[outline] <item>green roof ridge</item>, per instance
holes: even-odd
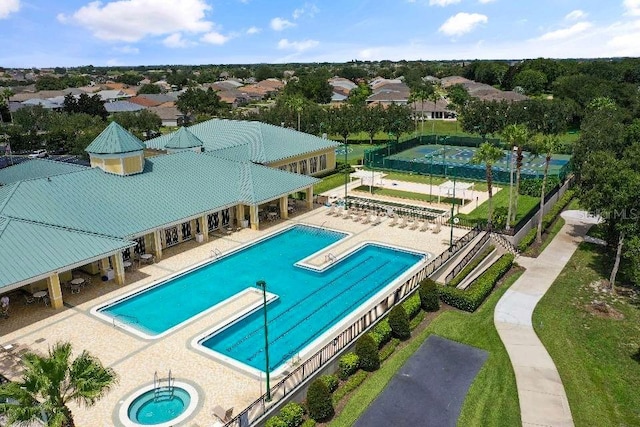
[[[140,151],[144,150],[145,146],[140,140],[121,126],[117,122],[113,121],[93,140],[85,150],[86,152],[96,154],[114,154]]]
[[[184,149],[198,147],[203,147],[203,142],[196,136],[185,127],[182,127],[172,135],[165,146],[165,148],[176,149]]]

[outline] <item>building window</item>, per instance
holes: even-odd
[[[182,240],[184,241],[189,239],[192,237],[192,233],[191,222],[189,221],[181,224],[181,228]]]
[[[207,220],[208,230],[212,231],[218,228],[219,226],[219,212],[214,212],[216,213],[210,214],[207,216]]]
[[[172,227],[164,229],[165,232],[165,243],[167,247],[172,246],[178,243],[179,243],[178,233],[177,226]]]
[[[224,226],[228,226],[230,221],[230,212],[228,208],[223,210],[222,211],[222,225]]]
[[[310,163],[310,173],[312,174],[317,172],[318,170],[318,158],[319,157],[315,156],[309,159]]]
[[[307,159],[304,159],[299,162],[300,167],[299,169],[301,174],[305,175],[309,173],[308,172],[307,164],[308,166]]]
[[[298,173],[298,163],[296,162],[294,162],[289,164],[289,171],[293,173]]]
[[[320,162],[319,170],[325,170],[327,167],[327,155],[325,154],[323,154],[319,156],[319,164]]]
[[[134,253],[138,255],[140,255],[146,253],[146,248],[144,235],[135,239],[133,240],[137,243],[134,249]]]

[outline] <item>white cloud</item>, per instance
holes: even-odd
[[[181,33],[175,33],[170,35],[163,40],[163,44],[167,47],[172,48],[180,48],[187,47],[189,43],[186,39],[183,38]]]
[[[293,19],[297,20],[298,19],[305,15],[311,18],[313,18],[319,11],[318,7],[315,4],[311,3],[306,3],[303,7],[295,9],[293,13],[292,12]]]
[[[18,12],[20,9],[20,0],[0,0],[0,19],[4,19],[8,17],[12,13]]]
[[[551,31],[544,34],[537,39],[543,41],[568,39],[583,32],[592,27],[592,24],[589,22],[579,22],[567,28]]]
[[[278,43],[278,49],[282,49],[293,50],[300,52],[313,48],[319,45],[319,42],[316,40],[290,41],[287,39],[281,39]]]
[[[260,28],[253,26],[248,29],[247,28],[246,34],[251,35],[260,33],[262,31]]]
[[[181,32],[200,33],[210,31],[213,25],[210,21],[205,20],[205,13],[212,8],[203,0],[181,0],[179,7],[170,1],[144,0],[118,0],[106,4],[96,1],[91,2],[77,10],[71,15],[59,14],[57,18],[60,22],[77,24],[90,30],[95,37],[105,40],[119,40],[127,42],[135,42],[147,36],[156,36]]]
[[[623,7],[625,8],[626,12],[627,15],[636,16],[640,16],[640,0],[624,0],[623,3]]]
[[[287,28],[295,26],[296,24],[289,21],[283,18],[277,17],[273,18],[270,22],[270,26],[273,30],[277,31],[281,31]]]
[[[575,21],[586,18],[588,14],[583,11],[579,9],[575,10],[574,10],[566,15],[564,19],[568,21]]]
[[[112,50],[125,54],[137,54],[139,53],[139,49],[135,47],[126,45],[128,46],[116,47]]]
[[[485,15],[474,13],[471,14],[462,12],[447,19],[441,26],[438,31],[439,31],[449,36],[457,36],[462,35],[471,31],[480,24],[487,23],[489,18]]]
[[[203,35],[200,40],[203,42],[216,45],[222,45],[224,44],[232,38],[230,36],[226,36],[218,32],[214,31],[213,31]]]
[[[429,5],[432,6],[438,6],[443,7],[454,4],[460,3],[461,0],[429,0]]]
[[[119,59],[115,58],[111,58],[106,61],[106,65],[109,66],[120,66],[124,65]]]
[[[493,2],[497,0],[479,0],[479,3],[484,4],[492,3]]]

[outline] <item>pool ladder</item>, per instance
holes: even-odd
[[[172,400],[174,396],[174,380],[171,370],[169,370],[167,378],[160,378],[157,371],[155,371],[154,376],[154,401],[157,401],[162,398],[166,397],[170,400]],[[163,380],[168,383],[163,390],[162,384]]]
[[[330,253],[329,253],[325,255],[325,262],[329,262],[333,264],[334,263],[336,262],[336,257],[334,254]]]
[[[210,257],[212,258],[216,258],[216,259],[222,256],[222,252],[217,248],[213,248],[215,249],[211,250]]]

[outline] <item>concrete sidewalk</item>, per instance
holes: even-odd
[[[572,416],[564,388],[560,377],[553,361],[533,329],[532,316],[535,307],[565,266],[590,227],[596,220],[579,211],[566,211],[561,214],[566,222],[564,226],[543,252],[536,258],[519,257],[517,262],[527,269],[504,295],[497,304],[494,314],[494,323],[510,357],[515,373],[523,426],[573,426]]]

